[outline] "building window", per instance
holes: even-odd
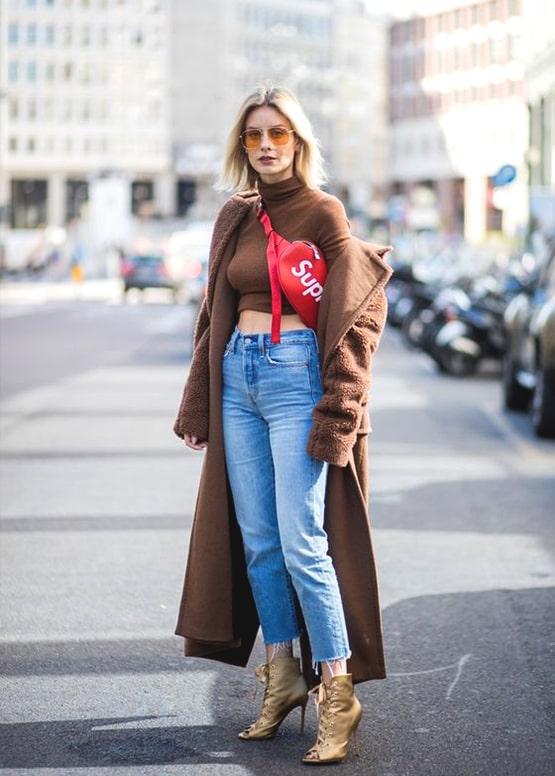
[[[19,26],[15,23],[10,23],[8,27],[8,43],[13,45],[18,43],[19,39]]]
[[[177,183],[177,190],[176,194],[177,202],[177,216],[185,216],[190,207],[194,204],[196,197],[196,184],[194,180],[179,180]]]
[[[132,200],[132,211],[134,215],[140,215],[145,213],[150,207],[154,197],[154,189],[152,181],[148,180],[138,180],[132,182],[131,190]]]
[[[71,179],[66,180],[66,222],[70,222],[76,219],[81,218],[84,207],[88,201],[89,194],[88,189],[88,184],[85,180]]]
[[[37,41],[37,25],[33,23],[28,25],[27,26],[26,35],[28,45],[35,45]]]
[[[16,61],[10,61],[8,65],[8,80],[12,83],[17,81],[19,76],[19,63]]]
[[[18,180],[11,180],[11,228],[36,228],[46,223],[47,219],[47,201],[48,185],[46,180],[34,179],[28,179]]]
[[[36,62],[32,61],[27,63],[26,73],[27,73],[27,81],[33,82],[36,81],[37,75],[37,67]]]
[[[490,0],[488,6],[488,17],[489,21],[497,20],[500,16],[500,9],[497,0]]]
[[[45,28],[44,35],[45,45],[53,45],[55,40],[54,25],[48,25]]]

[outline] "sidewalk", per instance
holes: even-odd
[[[252,721],[261,701],[252,699],[255,681],[251,671],[264,654],[258,641],[248,671],[211,661],[182,658],[182,641],[173,635],[203,454],[187,449],[170,431],[183,380],[183,364],[158,358],[153,340],[150,359],[130,348],[128,356],[13,395],[3,404],[1,477],[2,583],[3,716],[0,773],[17,776],[302,776],[309,771],[299,760],[315,739],[316,711],[310,703],[305,734],[299,732],[299,712],[289,715],[273,742],[244,743],[236,733]],[[380,575],[388,673],[387,681],[363,683],[357,690],[365,711],[360,726],[362,757],[351,757],[338,769],[347,776],[547,776],[553,775],[552,658],[554,560],[552,514],[555,450],[535,439],[517,445],[496,420],[499,386],[486,380],[465,382],[438,378],[387,331],[376,366],[372,401],[374,433],[371,442],[371,509]]]
[[[69,279],[57,280],[0,280],[0,305],[37,304],[62,301],[117,301],[121,300],[121,281],[117,278],[100,278],[86,280],[80,283],[75,283]]]

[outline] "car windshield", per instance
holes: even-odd
[[[131,261],[135,262],[154,263],[158,263],[163,262],[163,258],[160,256],[140,255],[138,256],[131,257]]]

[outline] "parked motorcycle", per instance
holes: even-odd
[[[418,324],[421,328],[419,339],[420,348],[434,360],[440,371],[446,371],[436,343],[438,333],[444,328],[446,324],[456,319],[460,311],[468,309],[471,305],[471,300],[466,290],[461,286],[447,286],[438,293],[429,307],[421,312],[418,322],[413,324],[414,329]]]
[[[421,348],[425,330],[431,315],[434,303],[441,291],[440,287],[435,284],[419,282],[414,284],[409,294],[399,304],[402,315],[400,327],[402,338],[405,344],[412,348]]]
[[[392,263],[393,274],[385,289],[388,302],[388,322],[392,327],[399,328],[402,322],[406,304],[405,300],[410,295],[412,286],[420,281],[415,278],[414,271],[412,264],[406,263]]]
[[[447,248],[410,263],[401,264],[394,268],[394,274],[386,289],[389,306],[388,320],[391,325],[400,329],[401,337],[405,344],[412,348],[420,348],[422,344],[422,336],[428,320],[432,318],[433,305],[444,288],[456,284],[464,285],[465,267],[458,257],[457,253]]]
[[[498,361],[503,357],[506,345],[506,338],[503,317],[507,304],[507,298],[493,278],[483,278],[476,282],[472,293],[459,295],[458,299],[453,296],[446,303],[441,313],[446,320],[429,333],[426,349],[442,371],[460,377],[474,375],[483,359],[494,359]]]

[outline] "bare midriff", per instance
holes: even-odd
[[[271,333],[272,316],[271,313],[267,313],[250,310],[243,310],[239,315],[238,329],[244,334]],[[296,313],[281,316],[281,323],[280,327],[281,331],[295,330],[300,329],[306,329],[307,327]]]

